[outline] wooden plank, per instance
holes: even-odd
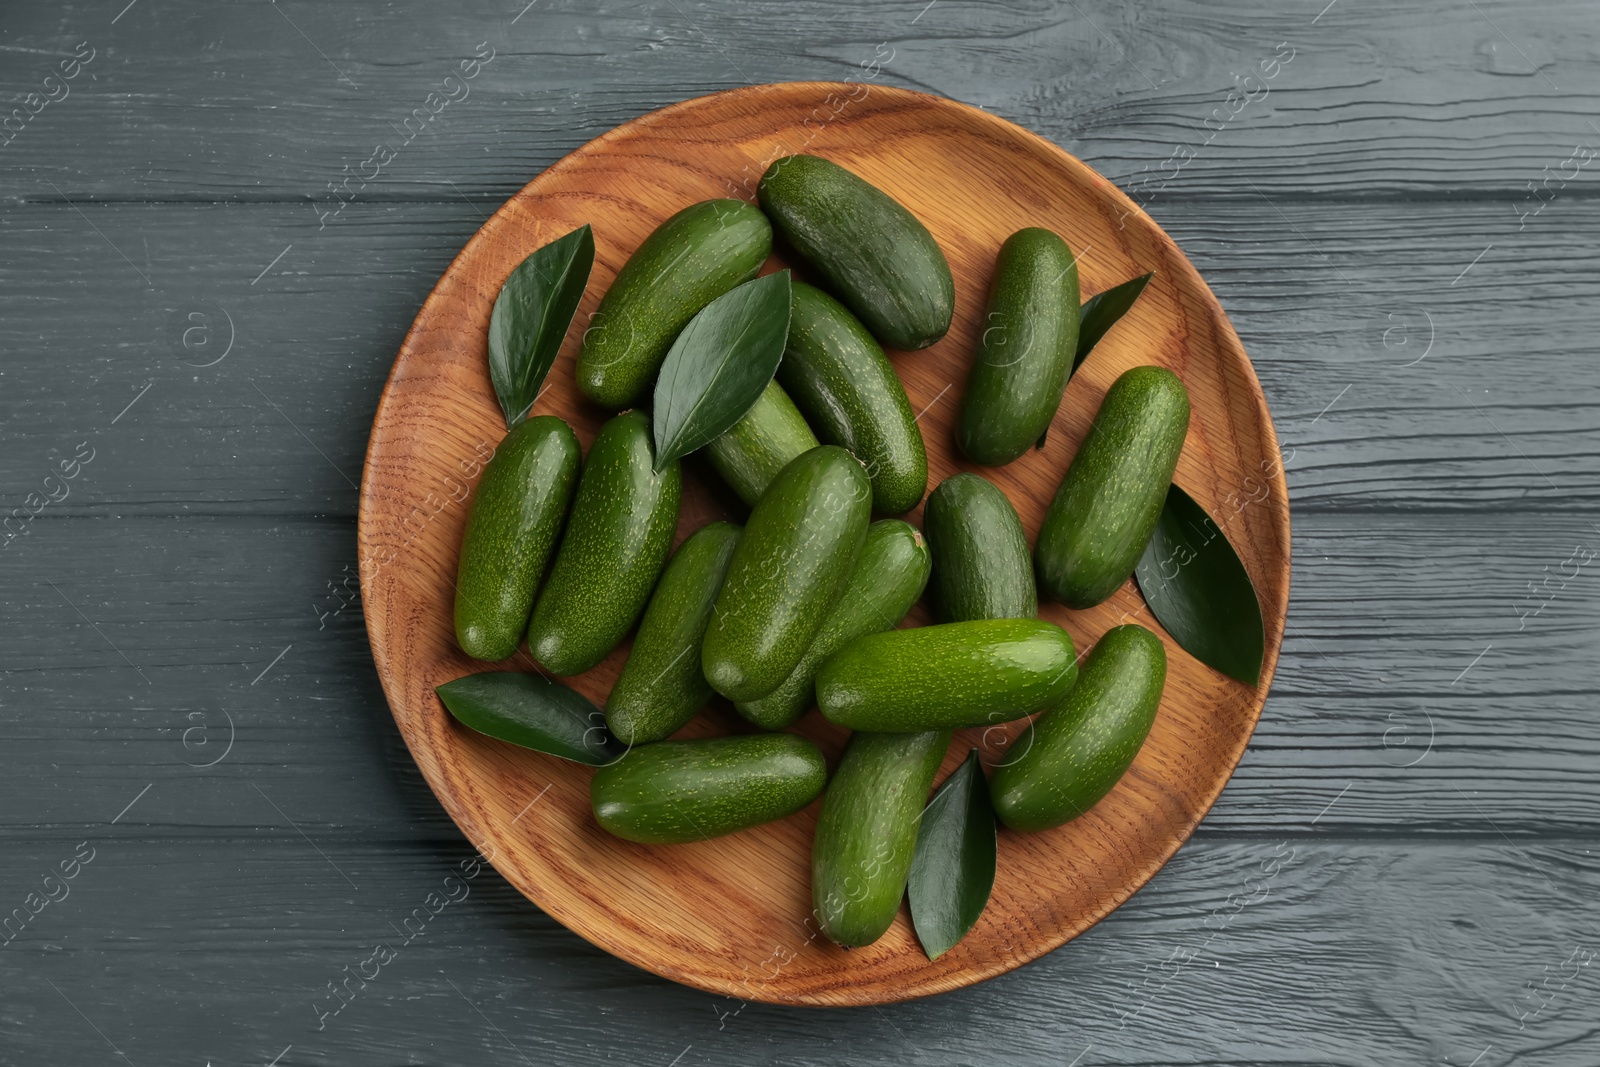
[[[356,599],[353,523],[347,520],[131,517],[49,520],[0,555],[0,585],[10,594],[0,620],[8,771],[0,780],[0,825],[14,831],[77,828],[87,797],[113,814],[121,797],[156,781],[182,802],[151,801],[146,810],[155,833],[186,834],[278,821],[245,782],[272,776],[284,784],[283,812],[311,833],[449,825],[401,743],[376,681]],[[1575,545],[1600,553],[1600,534],[1587,516],[1487,514],[1466,523],[1446,515],[1309,513],[1297,520],[1289,629],[1278,677],[1250,750],[1205,825],[1212,830],[1298,829],[1471,833],[1587,832],[1600,824],[1600,797],[1591,787],[1600,734],[1593,710],[1592,650],[1600,633],[1593,589],[1600,563],[1572,557]],[[1349,786],[1336,808],[1318,816],[1327,799]]]
[[[1600,1002],[1592,839],[1515,847],[1502,841],[1418,842],[1406,848],[1271,835],[1190,844],[1141,892],[1094,930],[1043,959],[994,981],[929,1000],[873,1010],[768,1008],[676,987],[600,953],[537,912],[487,867],[470,879],[474,855],[463,841],[326,840],[316,849],[290,833],[233,840],[139,841],[125,824],[88,837],[93,856],[0,954],[8,994],[0,1022],[12,1062],[105,1062],[249,1064],[394,1063],[747,1064],[987,1063],[1048,1064],[1469,1064],[1560,1066],[1594,1061],[1600,1048],[1592,1023]],[[40,890],[44,874],[74,855],[77,840],[14,845],[0,887],[8,909]],[[351,977],[341,1009],[328,985]],[[772,934],[776,947],[798,936],[799,924]],[[750,946],[758,965],[773,949]]]
[[[4,479],[16,506],[85,441],[94,458],[52,514],[215,511],[352,515],[371,414],[402,336],[439,273],[483,220],[475,207],[461,205],[369,207],[366,219],[322,237],[291,206],[88,208],[89,218],[63,206],[41,214],[33,207],[5,212],[4,333],[9,351],[33,349],[39,358],[13,365],[4,404],[6,463],[17,463],[16,477]],[[36,269],[41,255],[55,264],[48,275]],[[93,307],[93,315],[68,313],[76,304]]]
[[[1536,206],[1528,182],[1540,183],[1600,136],[1586,119],[1599,95],[1592,14],[1584,0],[1491,0],[1443,13],[1423,0],[1381,5],[1311,3],[1270,10],[1248,3],[1166,2],[1158,15],[1109,4],[1055,7],[1019,0],[972,6],[905,0],[877,4],[696,1],[654,10],[612,0],[575,9],[478,0],[441,10],[212,3],[190,0],[138,5],[115,18],[83,1],[5,12],[6,40],[17,56],[0,79],[7,107],[24,109],[0,158],[0,178],[9,196],[90,198],[296,199],[305,215],[338,205],[328,185],[355,174],[360,197],[456,197],[456,186],[498,202],[555,159],[614,125],[676,100],[757,81],[875,78],[983,106],[1045,135],[1158,206],[1176,197],[1224,193],[1253,199],[1332,194],[1360,198],[1493,190],[1502,228],[1515,226],[1514,208]],[[46,82],[83,41],[94,56],[71,82]],[[493,56],[469,81],[444,82],[482,47]],[[1584,189],[1576,161],[1548,189]]]
[[[351,515],[372,409],[404,332],[438,274],[482,221],[476,206],[461,204],[360,206],[324,232],[295,205],[88,205],[83,213],[59,204],[0,208],[0,345],[30,357],[11,362],[0,402],[0,484],[9,514],[85,441],[96,457],[50,515],[237,513]],[[1473,510],[1498,507],[1593,510],[1600,501],[1600,434],[1587,318],[1580,312],[1600,295],[1594,251],[1577,237],[1600,223],[1600,203],[1560,202],[1516,241],[1485,252],[1483,234],[1501,208],[1491,203],[1285,206],[1283,217],[1246,202],[1174,203],[1165,222],[1228,308],[1266,390],[1286,452],[1294,508]],[[1097,276],[1091,249],[1082,268],[1088,284],[1101,288],[1122,279]]]
[[[98,50],[66,98],[0,136],[0,340],[0,490],[9,513],[85,441],[96,457],[0,561],[6,772],[0,779],[1,885],[14,908],[85,838],[98,857],[7,951],[0,1038],[7,1062],[426,1063],[966,1062],[1092,1063],[1585,1064],[1595,1062],[1593,701],[1591,568],[1567,582],[1573,544],[1594,544],[1593,269],[1590,172],[1560,177],[1593,132],[1595,25],[1583,0],[1431,4],[1157,5],[747,3],[587,4],[579,11],[472,0],[449,8],[70,1],[0,12],[2,110],[20,107],[82,39]],[[400,747],[373,679],[356,608],[334,589],[353,559],[352,490],[377,389],[420,299],[485,211],[574,146],[654,106],[758,78],[854,77],[891,49],[880,78],[984,105],[1052,138],[1131,190],[1180,241],[1223,299],[1255,359],[1291,457],[1299,570],[1283,669],[1252,749],[1197,840],[1109,921],[1055,955],[981,988],[883,1012],[802,1014],[700,996],[632,971],[565,933],[487,874],[320,1034],[312,1005],[467,854]],[[485,39],[497,56],[335,219],[333,191]],[[1235,76],[1274,54],[1280,40],[1296,49],[1270,91],[1215,129]],[[222,364],[177,343],[192,311],[235,314],[239,346]],[[235,715],[237,746],[206,769],[224,735],[218,712]],[[197,201],[206,206],[111,208],[94,200]],[[1260,894],[1264,866],[1292,849],[1293,858]]]

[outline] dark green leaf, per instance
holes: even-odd
[[[592,766],[602,766],[623,755],[627,749],[606,730],[604,714],[579,693],[541,675],[512,672],[485,672],[469,675],[435,688],[443,704],[459,722],[477,731],[500,740]]]
[[[941,786],[923,812],[908,883],[911,912],[916,933],[929,959],[936,959],[956,944],[974,925],[989,900],[996,869],[996,821],[976,748],[961,766]]]
[[[533,252],[512,272],[500,290],[491,315],[488,344],[490,377],[510,430],[527,418],[546,376],[557,355],[585,289],[594,258],[594,240],[588,224]]]
[[[790,273],[787,269],[743,284],[712,301],[691,320],[674,342],[661,367],[654,394],[655,463],[657,471],[726,432],[749,410],[775,374],[787,341],[790,313]]]
[[[1077,345],[1073,365],[1074,372],[1095,346],[1121,317],[1130,309],[1153,275],[1148,273],[1092,297],[1082,304]]]
[[[1264,653],[1264,632],[1260,604],[1248,574],[1230,542],[1215,521],[1182,489],[1172,484],[1154,534],[1135,571],[1141,593],[1157,619],[1179,645],[1195,657],[1224,674],[1253,686],[1258,682]]]

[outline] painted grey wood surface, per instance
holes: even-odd
[[[42,509],[1,532],[0,909],[31,916],[0,948],[0,1064],[836,1063],[1589,1065],[1600,1059],[1600,916],[1596,565],[1600,542],[1600,380],[1595,346],[1599,30],[1584,0],[1267,4],[895,1],[375,4],[118,0],[0,8],[0,180],[0,511]],[[1196,838],[1145,890],[1092,932],[1012,976],[928,1002],[845,1013],[747,1006],[673,986],[605,956],[539,913],[485,868],[436,913],[427,904],[471,853],[411,765],[374,678],[354,586],[354,490],[374,403],[401,336],[433,281],[494,205],[566,151],[643,110],[751,80],[861,77],[866,62],[887,82],[978,103],[1049,137],[1123,185],[1175,236],[1217,292],[1251,353],[1283,438],[1294,511],[1294,592],[1284,658],[1251,751]],[[330,991],[382,942],[396,957],[340,1011]],[[417,118],[445,75],[477,54],[470,95]],[[391,166],[343,189],[379,140],[402,146]]]

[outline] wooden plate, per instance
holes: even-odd
[[[673,980],[742,1000],[819,1005],[883,1004],[957,988],[1003,973],[1058,947],[1122,903],[1172,855],[1212,804],[1245,748],[1269,687],[1280,646],[1288,594],[1290,542],[1286,489],[1270,415],[1248,359],[1214,296],[1168,236],[1103,177],[1045,140],[980,110],[931,96],[864,84],[802,83],[749,87],[683,102],[617,127],[553,165],[506,203],[467,244],[427,299],[402,347],[377,410],[364,471],[359,526],[363,596],[374,658],[396,720],[418,764],[451,817],[508,881],[565,925],[618,957]],[[905,911],[877,945],[845,952],[816,935],[810,915],[809,857],[818,804],[786,820],[706,843],[649,848],[609,837],[591,818],[588,769],[482,737],[455,724],[432,692],[437,684],[486,667],[458,651],[452,629],[453,580],[471,486],[505,429],[485,367],[490,307],[504,278],[532,250],[586,222],[593,224],[598,254],[587,294],[535,412],[562,415],[587,446],[606,415],[580,398],[571,373],[583,325],[624,260],[658,223],[687,204],[717,196],[749,197],[770,159],[801,150],[833,159],[891,193],[928,225],[949,258],[957,282],[955,323],[945,339],[923,352],[891,353],[927,440],[932,485],[968,465],[955,454],[951,431],[999,244],[1025,225],[1054,228],[1078,251],[1084,298],[1149,269],[1157,273],[1142,298],[1074,377],[1044,447],[1001,469],[982,469],[1017,505],[1030,538],[1107,387],[1124,369],[1149,362],[1170,367],[1187,383],[1194,411],[1176,479],[1224,524],[1260,592],[1267,629],[1265,670],[1257,689],[1223,678],[1168,642],[1170,677],[1153,733],[1122,783],[1084,818],[1032,836],[1002,831],[993,899],[969,937],[935,963],[924,958]],[[1159,630],[1131,582],[1104,605],[1081,613],[1040,605],[1084,650],[1125,617]],[[706,468],[689,463],[678,537],[718,517],[742,521],[743,508]],[[627,654],[622,647],[573,685],[601,706]],[[812,712],[796,727],[836,758],[845,735]],[[731,709],[714,707],[684,731],[688,737],[743,729]],[[997,751],[999,731],[959,734],[944,763],[948,774],[973,744]],[[525,649],[506,668],[532,668]]]

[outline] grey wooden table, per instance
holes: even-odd
[[[1590,0],[1309,0],[1286,3],[754,0],[313,3],[309,0],[11,0],[0,12],[0,351],[1,602],[0,1064],[362,1065],[519,1063],[1592,1065],[1600,1061],[1600,708],[1596,707],[1600,524],[1600,374],[1596,361],[1600,21]],[[1250,350],[1286,447],[1294,518],[1294,593],[1283,659],[1254,744],[1202,829],[1144,891],[1084,937],[1009,976],[951,995],[879,1010],[788,1010],[710,997],[643,974],[569,934],[486,870],[409,941],[395,931],[470,853],[401,744],[372,669],[355,581],[355,490],[370,420],[387,369],[421,298],[488,211],[555,159],[612,126],[663,104],[752,81],[847,78],[868,64],[887,82],[979,104],[1047,136],[1135,193],[1208,278]],[[403,946],[351,1000],[330,994],[382,941]],[[477,56],[469,91],[437,106],[444,77]],[[373,176],[375,144],[401,145]]]

